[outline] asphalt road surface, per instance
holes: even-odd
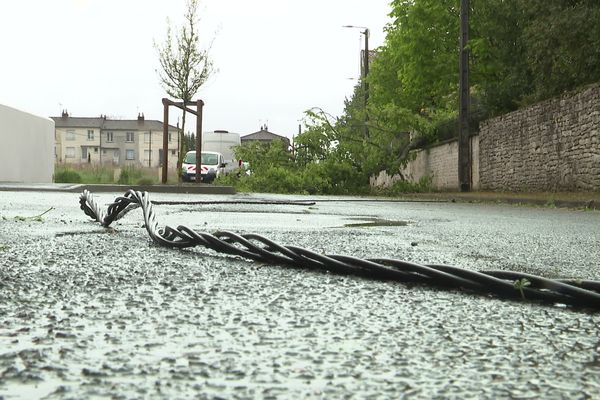
[[[488,296],[262,264],[200,248],[177,250],[155,246],[148,238],[140,210],[135,210],[106,230],[92,221],[79,209],[78,195],[66,193],[0,192],[0,399],[141,398],[254,398],[267,399],[292,398],[500,398],[523,399],[546,398],[600,398],[600,313],[522,301],[507,301]],[[544,276],[600,280],[600,212],[485,204],[363,201],[364,199],[322,197],[313,206],[237,204],[171,205],[154,206],[160,226],[182,224],[199,231],[231,230],[242,233],[258,233],[282,244],[301,246],[318,252],[366,257],[388,257],[424,263],[444,263],[475,270],[498,269],[522,271]],[[300,196],[237,195],[233,196],[156,194],[150,199],[167,201],[305,199]],[[96,194],[97,203],[105,206],[122,193]]]

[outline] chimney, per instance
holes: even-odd
[[[69,116],[68,112],[65,108],[63,111],[62,109],[62,118],[68,118]]]
[[[137,118],[138,122],[144,122],[145,118],[143,113],[138,113],[138,117]]]

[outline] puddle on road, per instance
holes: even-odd
[[[350,218],[350,220],[354,220],[363,221],[363,222],[352,223],[344,224],[343,228],[344,227],[388,227],[403,226],[407,226],[409,222],[404,220],[388,220],[376,218]]]

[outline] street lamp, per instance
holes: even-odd
[[[369,38],[369,30],[367,27],[350,25],[344,25],[343,28],[351,28],[362,29],[361,34],[365,35],[365,44],[364,53],[362,59],[362,77],[364,93],[365,119],[365,136],[368,136],[368,125],[367,127],[368,118],[367,107],[369,95],[369,86],[367,80],[369,69],[369,46],[368,42]]]
[[[367,27],[350,25],[344,25],[343,28],[351,28],[362,29],[361,34],[365,35],[365,45],[363,57],[362,62],[363,69],[362,70],[362,75],[363,81],[365,88],[365,104],[367,103],[368,97],[368,84],[366,80],[369,70],[369,46],[368,42],[369,38],[369,30]]]

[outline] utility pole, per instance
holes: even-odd
[[[102,129],[101,127],[99,134],[99,161],[100,167],[102,164]]]
[[[148,165],[149,169],[151,167],[151,163],[152,147],[152,132],[150,129],[149,134],[149,148]]]
[[[459,75],[459,131],[458,168],[459,188],[461,192],[471,191],[471,155],[469,131],[470,99],[469,76],[469,50],[467,47],[469,39],[469,0],[461,0],[460,7],[460,36]]]
[[[201,174],[202,156],[202,126],[203,110],[204,102],[201,100],[197,100],[196,103],[196,135],[195,139],[196,163],[196,176],[195,183],[201,183]]]

